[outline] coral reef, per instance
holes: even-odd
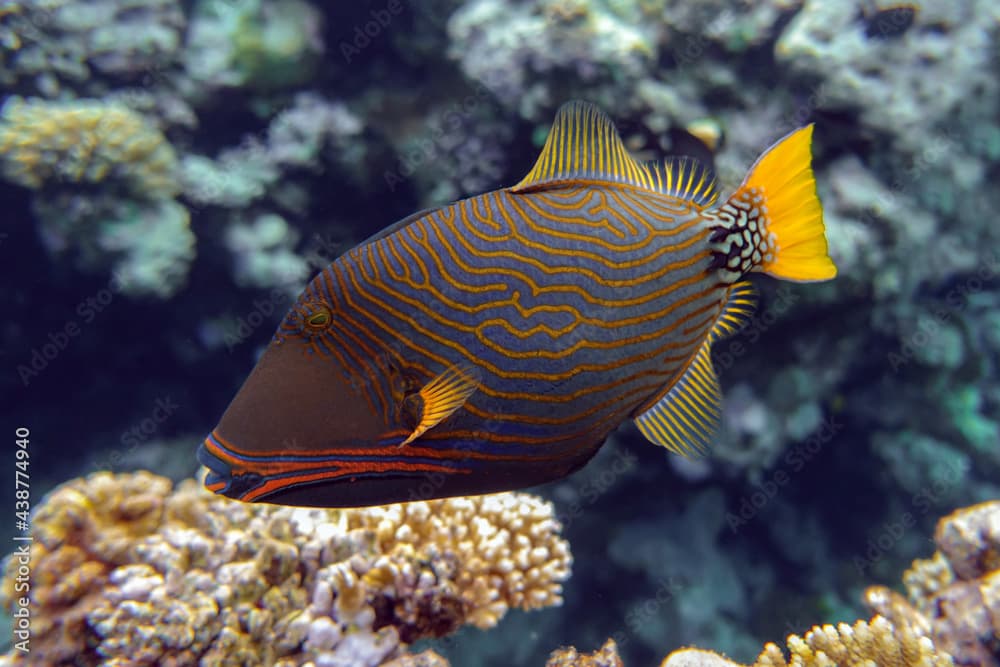
[[[74,93],[81,96],[101,96],[115,85],[144,84],[144,80],[167,70],[177,61],[183,45],[183,30],[186,22],[181,5],[173,0],[93,0],[83,3],[73,0],[21,0],[5,4],[0,11],[0,84],[6,90],[52,98]]]
[[[767,643],[750,667],[799,667],[884,665],[898,667],[950,667],[954,664],[992,666],[1000,664],[1000,602],[997,579],[1000,574],[1000,500],[961,509],[939,520],[934,539],[939,549],[932,558],[915,561],[903,578],[909,593],[908,599],[884,586],[870,586],[864,593],[865,604],[876,614],[870,620],[815,626],[802,636],[793,634],[786,639],[787,652],[774,643]],[[572,647],[553,652],[548,665],[567,667],[622,666],[615,642],[610,638],[598,652],[584,656]],[[691,647],[672,651],[662,662],[661,667],[740,667],[740,664],[714,651]]]
[[[161,133],[133,111],[120,105],[93,100],[80,100],[64,103],[10,97],[0,111],[0,169],[7,179],[33,189],[80,183],[90,185],[106,183],[121,187],[138,198],[159,199],[173,196],[177,191],[175,153]]]
[[[72,252],[79,267],[89,270],[111,269],[116,290],[133,294],[152,294],[166,299],[184,285],[194,254],[195,240],[189,226],[189,213],[183,205],[171,198],[178,193],[176,154],[161,132],[137,113],[120,104],[91,100],[64,102],[25,100],[15,96],[8,99],[0,112],[0,170],[8,180],[37,191],[33,206],[46,247],[57,257]]]
[[[350,145],[350,139],[361,132],[362,122],[342,104],[311,93],[301,93],[294,98],[291,105],[273,117],[264,137],[248,134],[239,146],[222,149],[214,159],[192,152],[182,156],[178,177],[185,196],[196,204],[217,206],[229,209],[244,209],[269,194],[281,203],[290,199],[281,195],[283,186],[287,190],[289,170],[322,171],[324,154],[333,162],[336,156],[352,163],[359,159],[357,145]]]
[[[659,652],[665,644],[679,644],[694,637],[728,652],[754,650],[756,642],[744,629],[750,622],[754,601],[762,600],[776,586],[773,577],[766,571],[748,572],[739,565],[747,555],[740,549],[723,550],[718,546],[726,534],[727,520],[723,494],[717,489],[707,489],[696,496],[681,510],[675,511],[670,519],[661,522],[661,528],[655,532],[649,530],[647,518],[638,517],[619,526],[607,549],[609,559],[626,571],[641,573],[646,594],[622,610],[627,626],[649,650]],[[648,610],[650,592],[654,592],[654,609]]]
[[[952,656],[959,665],[1000,666],[1000,501],[992,501],[957,511],[939,520],[935,536],[938,551],[929,559],[916,560],[904,576],[908,599],[882,586],[871,587],[865,592],[866,603],[874,610],[884,615],[900,626],[909,626],[932,638],[935,645]]]
[[[845,623],[815,627],[802,636],[790,635],[787,640],[788,656],[776,644],[768,643],[751,667],[861,667],[875,664],[884,667],[950,667],[954,663],[947,654],[936,650],[931,640],[906,628],[898,628],[881,616],[876,616],[870,621],[857,621],[853,626]],[[735,667],[739,664],[711,651],[690,648],[675,651],[663,660],[661,667]]]
[[[237,263],[234,278],[238,284],[256,287],[291,286],[293,291],[297,290],[301,281],[307,277],[308,268],[305,260],[290,249],[299,240],[295,232],[282,217],[275,214],[262,214],[249,224],[237,220],[227,228],[225,239],[227,248],[231,251]]]
[[[776,644],[767,644],[753,667],[817,667],[837,665],[841,667],[852,667],[873,664],[900,667],[949,667],[953,664],[949,655],[936,649],[934,643],[926,637],[915,633],[907,626],[897,627],[883,617],[876,616],[870,621],[858,621],[852,626],[842,622],[836,627],[830,625],[814,628],[801,637],[792,634],[787,641],[789,655],[788,659]],[[665,664],[670,665],[669,658]]]
[[[185,69],[202,94],[219,87],[230,88],[248,87],[254,89],[288,88],[304,83],[312,76],[314,66],[324,47],[321,37],[324,16],[315,7],[303,0],[198,0],[194,5],[188,30]]]
[[[844,623],[814,627],[802,636],[792,634],[787,639],[787,654],[774,643],[768,643],[754,662],[746,667],[867,667],[875,664],[881,667],[951,667],[955,664],[949,654],[937,648],[931,639],[907,626],[897,626],[881,616],[875,616],[869,621],[860,620],[852,625]],[[592,654],[581,655],[573,648],[559,650],[552,654],[546,667],[622,667],[614,641],[609,639],[602,648]],[[697,648],[683,648],[671,652],[661,663],[661,667],[744,667],[740,664],[714,651]]]
[[[99,271],[110,268],[109,288],[114,292],[135,295],[152,295],[162,298],[169,298],[186,284],[190,266],[195,256],[195,238],[191,229],[188,209],[174,199],[148,200],[135,200],[106,195],[87,196],[71,192],[58,192],[49,196],[36,198],[32,208],[37,218],[44,243],[55,256],[72,255],[77,266],[87,270]]]
[[[206,664],[328,665],[439,664],[441,660],[432,654],[395,663],[415,639],[447,635],[465,623],[489,629],[511,608],[534,609],[561,603],[561,583],[568,578],[571,558],[549,504],[526,494],[507,494],[340,511],[311,510],[237,503],[208,493],[193,479],[172,490],[170,480],[143,472],[119,475],[99,473],[60,486],[39,507],[33,521],[33,632],[31,664],[59,664],[83,660],[97,664]],[[13,605],[16,561],[9,560],[1,590],[4,607]],[[19,665],[17,654],[6,657]]]
[[[467,78],[484,83],[497,98],[515,106],[522,117],[542,122],[548,110],[576,92],[566,83],[575,81],[577,86],[586,86],[591,100],[609,106],[617,96],[632,89],[645,75],[654,55],[658,34],[657,23],[646,18],[640,3],[569,0],[542,0],[535,2],[496,3],[489,0],[474,0],[465,4],[452,15],[448,24],[452,55],[459,60]]]
[[[574,647],[562,648],[553,652],[546,663],[546,667],[623,667],[614,640],[609,639],[601,647],[592,653],[581,655]]]

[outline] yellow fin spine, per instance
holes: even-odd
[[[747,324],[755,312],[758,301],[758,295],[755,287],[749,281],[742,281],[729,288],[726,301],[722,310],[709,335],[709,339],[712,344],[736,333]]]

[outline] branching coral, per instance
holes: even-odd
[[[574,81],[587,82],[591,99],[602,104],[611,102],[633,86],[642,77],[653,58],[659,24],[644,13],[642,3],[582,2],[575,0],[544,0],[537,2],[494,3],[484,0],[470,0],[452,14],[448,24],[452,56],[459,60],[467,77],[482,83],[500,99],[518,106],[522,116],[538,121],[543,117],[542,110],[567,95],[566,90]]]
[[[845,623],[813,627],[805,636],[791,635],[787,639],[788,656],[775,644],[769,642],[751,667],[867,667],[873,665],[884,667],[950,667],[953,663],[948,654],[936,650],[932,641],[908,628],[897,627],[883,617],[876,616],[870,621],[858,621],[852,626]],[[735,663],[714,652],[698,649],[683,649],[671,653],[662,663],[661,667],[739,667]]]
[[[175,200],[140,201],[108,195],[89,196],[69,191],[35,197],[33,210],[39,221],[42,239],[49,251],[58,256],[69,254],[80,268],[94,271],[111,268],[113,288],[127,294],[155,295],[167,299],[186,283],[189,268],[196,254],[196,241],[190,225],[190,216],[187,208]]]
[[[753,667],[839,667],[864,666],[874,664],[890,667],[947,667],[953,664],[947,653],[936,651],[933,642],[927,637],[917,634],[907,627],[897,627],[881,616],[876,616],[870,621],[858,621],[852,626],[842,622],[836,627],[829,625],[812,628],[803,638],[793,634],[786,640],[790,654],[787,659],[782,651],[773,643],[767,644]]]
[[[453,582],[462,607],[466,612],[465,621],[483,629],[493,627],[511,606],[527,610],[562,604],[560,581],[568,579],[571,560],[567,543],[554,537],[558,527],[548,503],[526,494],[498,494],[489,496],[451,499],[443,502],[409,503],[377,507],[357,513],[361,528],[374,531],[383,552],[398,555],[421,554],[443,567],[438,574]]]
[[[952,659],[947,653],[937,650],[929,638],[907,627],[896,626],[882,616],[876,616],[870,621],[858,621],[852,626],[845,623],[814,627],[803,636],[791,635],[787,638],[788,655],[774,643],[768,643],[751,667],[906,667],[953,667]],[[591,655],[579,655],[575,649],[561,649],[552,654],[546,667],[621,667],[614,642],[609,640],[600,650]],[[716,652],[697,648],[684,648],[672,652],[661,662],[661,667],[744,667]]]
[[[36,190],[45,190],[34,198],[34,211],[40,222],[43,243],[56,255],[72,249],[77,265],[87,270],[111,268],[123,291],[134,294],[152,294],[165,299],[182,287],[194,256],[195,238],[189,227],[189,210],[172,198],[179,190],[176,154],[161,132],[139,114],[118,103],[86,100],[51,102],[12,97],[0,113],[0,171],[8,180]]]
[[[322,33],[323,15],[312,5],[302,0],[200,0],[193,3],[187,41],[189,59],[185,63],[188,74],[199,84],[206,87],[223,86],[244,86],[262,89],[288,87],[310,79],[317,57],[323,52]]]
[[[971,664],[994,667],[1000,664],[1000,501],[993,501],[959,510],[939,520],[935,536],[938,550],[931,559],[914,561],[912,568],[904,574],[904,582],[908,590],[908,599],[883,587],[871,587],[866,592],[866,602],[878,612],[889,617],[898,625],[909,625],[923,630],[940,648],[953,656],[958,664]]]
[[[211,495],[192,479],[172,491],[168,480],[146,473],[119,475],[99,473],[61,486],[40,506],[34,521],[32,598],[34,602],[32,664],[60,664],[83,660],[94,664],[185,665],[258,664],[290,666],[303,664],[398,665],[443,664],[433,653],[406,661],[406,644],[421,637],[443,636],[466,623],[491,628],[510,607],[532,609],[560,603],[561,582],[568,577],[571,558],[549,504],[519,493],[339,511],[242,504]],[[5,608],[14,605],[16,562],[7,563],[0,599]]]
[[[186,20],[183,6],[172,0],[14,0],[0,4],[0,73],[0,84],[4,89],[50,97],[73,95],[102,96],[109,87],[109,81],[146,84],[150,78],[157,78],[176,61],[181,51]]]
[[[133,197],[155,199],[173,196],[177,190],[175,171],[177,163],[173,149],[160,132],[149,124],[138,114],[123,106],[96,101],[51,102],[14,97],[7,101],[0,113],[0,167],[7,179],[34,189],[61,183],[94,184],[108,182],[126,186]]]
[[[881,585],[868,588],[864,600],[876,615],[870,620],[846,624],[815,626],[803,636],[789,635],[786,650],[768,642],[751,667],[951,667],[955,665],[1000,666],[1000,501],[992,501],[956,511],[940,520],[934,537],[939,549],[930,559],[916,561],[903,578],[909,593],[909,599]],[[743,667],[717,652],[692,647],[673,651],[662,662],[660,667]],[[599,655],[618,660],[611,639],[599,652],[589,656],[578,654],[575,649],[561,649],[553,654],[549,664],[561,667],[589,667],[620,662],[595,662]]]
[[[580,654],[574,647],[562,648],[553,652],[546,663],[546,667],[622,667],[622,662],[618,654],[616,643],[612,639],[608,639],[601,648],[589,654]]]

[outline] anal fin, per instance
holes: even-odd
[[[651,407],[635,418],[634,422],[640,431],[650,442],[664,447],[674,453],[687,457],[704,454],[718,427],[721,409],[721,397],[718,380],[711,362],[710,352],[711,340],[706,339],[682,377]]]
[[[718,379],[711,362],[711,347],[715,342],[735,333],[748,322],[756,306],[756,292],[750,282],[739,282],[729,289],[727,300],[718,318],[687,369],[678,381],[652,406],[636,417],[634,421],[641,433],[651,442],[686,457],[704,454],[718,428],[721,410],[721,394]]]
[[[419,390],[412,398],[418,405],[420,419],[412,432],[399,446],[407,445],[446,419],[463,406],[479,386],[479,372],[474,366],[467,364],[450,366]]]

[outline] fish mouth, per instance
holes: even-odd
[[[230,465],[214,452],[224,449],[213,430],[198,448],[196,455],[199,462],[208,469],[203,485],[209,490],[217,494],[237,499],[244,497],[248,492],[261,485],[264,481],[261,476],[251,473],[245,473],[235,476]]]

